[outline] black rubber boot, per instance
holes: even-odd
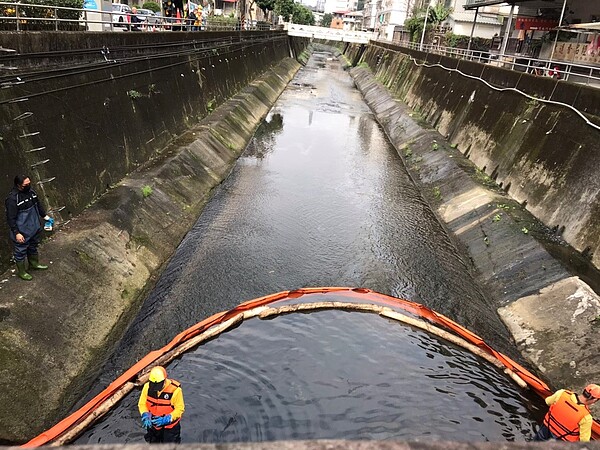
[[[24,260],[22,261],[16,261],[17,273],[18,276],[23,280],[27,281],[31,281],[32,280],[32,276],[28,273],[27,274],[26,261]]]
[[[48,269],[48,266],[39,263],[39,258],[37,254],[35,255],[29,255],[28,257],[29,265],[30,269],[40,270],[44,270]]]

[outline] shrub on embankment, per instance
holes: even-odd
[[[574,111],[568,107],[539,101],[544,99],[571,105],[585,115],[589,121],[600,125],[600,90],[583,85],[534,76],[489,65],[443,57],[385,44],[371,44],[367,46],[349,45],[344,53],[352,61],[363,50],[361,61],[369,66],[381,83],[433,126],[514,198],[523,204],[545,224],[557,230],[569,244],[590,258],[596,267],[600,267],[600,155],[597,144],[600,135],[598,129],[589,125]],[[481,81],[447,69],[457,69],[467,75],[485,80],[495,88],[490,87]],[[527,97],[512,90],[500,91],[500,88],[517,88],[533,97]],[[424,67],[423,62],[429,65],[438,64],[442,66]]]
[[[0,34],[0,46],[17,51],[6,56],[4,63],[15,67],[15,77],[4,81],[0,94],[0,115],[3,125],[0,135],[0,179],[7,194],[16,173],[29,173],[48,210],[61,210],[57,223],[64,222],[78,213],[126,175],[159,154],[168,142],[204,117],[225,100],[244,88],[249,82],[293,52],[297,55],[307,45],[304,39],[291,38],[281,32],[125,33],[4,33]],[[0,272],[8,267],[11,251],[6,224],[3,218],[0,222]]]

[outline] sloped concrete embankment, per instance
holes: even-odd
[[[578,388],[600,379],[600,365],[595,344],[600,336],[600,302],[597,295],[580,279],[572,276],[531,236],[537,222],[518,202],[511,198],[428,123],[421,115],[393,97],[368,68],[358,67],[350,70],[355,82],[401,156],[413,178],[437,210],[439,217],[457,237],[460,244],[465,247],[489,292],[516,341],[521,352],[552,386]],[[382,68],[381,61],[386,60],[376,48],[366,57],[377,76],[398,92],[400,86],[406,86],[404,98],[410,98],[415,105],[426,104],[425,99],[419,99],[419,90],[410,90],[411,83],[425,90],[426,80],[434,84],[442,81],[432,81],[432,75],[413,67],[405,56],[389,52],[386,68]],[[462,136],[471,132],[478,124],[462,121],[467,130],[455,128],[451,136]],[[445,88],[451,90],[461,82],[447,80]],[[471,154],[483,152],[473,143],[469,146]],[[501,105],[508,104],[498,99],[496,114],[502,115]],[[447,108],[452,108],[452,97],[445,97]],[[459,91],[471,96],[469,88],[462,86]],[[547,120],[535,115],[530,120]],[[476,88],[475,99],[480,94]]]
[[[305,38],[289,38],[285,32],[151,33],[29,33],[0,33],[0,45],[17,51],[0,55],[1,63],[14,68],[15,76],[0,79],[0,119],[3,125],[0,131],[0,183],[7,194],[15,174],[26,172],[31,175],[37,190],[48,209],[57,211],[54,215],[59,225],[73,217],[126,175],[159,154],[166,145],[256,78],[286,57],[295,56],[308,44]],[[0,271],[7,269],[11,251],[6,222],[0,219]]]
[[[10,391],[10,399],[0,406],[0,439],[17,442],[33,437],[65,414],[81,394],[107,353],[137,310],[143,294],[199,215],[213,188],[225,178],[257,127],[300,66],[295,60],[287,58],[262,77],[248,86],[162,152],[161,158],[133,173],[109,191],[43,245],[43,257],[52,262],[50,271],[34,273],[34,281],[27,283],[9,276],[1,291],[0,322],[0,377]]]
[[[600,131],[586,123],[569,105],[584,114],[588,120],[600,126],[600,90],[594,88],[508,70],[485,64],[453,59],[383,44],[372,44],[367,47],[363,59],[392,94],[418,113],[516,200],[527,205],[527,209],[548,226],[556,229],[569,244],[592,259],[596,267],[600,267],[600,152],[597,145]],[[535,98],[560,102],[566,105],[542,103]],[[528,98],[511,89],[522,90],[534,98]],[[496,88],[491,87],[476,78],[481,78]],[[441,66],[422,67],[422,63]]]

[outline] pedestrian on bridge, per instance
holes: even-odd
[[[31,181],[28,175],[17,175],[14,179],[14,186],[5,201],[6,217],[10,236],[14,249],[13,254],[17,269],[17,275],[22,279],[28,281],[32,280],[32,276],[28,273],[27,269],[44,270],[49,267],[39,263],[38,248],[42,234],[42,227],[39,218],[43,218],[46,222],[45,228],[51,230],[54,221],[47,214],[36,193],[31,187]]]
[[[583,390],[582,394],[576,394],[571,391],[563,389],[559,390],[545,399],[546,404],[550,406],[549,410],[544,419],[543,423],[533,439],[534,441],[561,440],[575,442],[589,442],[591,437],[591,430],[593,419],[590,412],[589,407],[600,399],[600,386],[594,384],[590,384]]]
[[[138,408],[141,415],[142,427],[147,430],[145,437],[147,443],[181,443],[181,431],[180,420],[184,412],[185,408],[182,390],[179,382],[168,378],[164,367],[156,366],[150,372],[148,381],[144,384],[138,404]]]

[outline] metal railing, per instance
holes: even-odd
[[[600,67],[573,63],[557,60],[538,59],[524,55],[501,55],[493,50],[471,50],[428,44],[422,44],[411,42],[401,42],[397,45],[424,52],[493,65],[516,71],[528,73],[537,76],[544,76],[600,87]]]
[[[182,18],[136,14],[140,21],[131,21],[132,12],[107,11],[15,2],[0,2],[0,31],[221,31],[244,30],[271,30],[271,25],[267,23],[247,20],[243,23],[225,16],[209,16],[197,21]]]

